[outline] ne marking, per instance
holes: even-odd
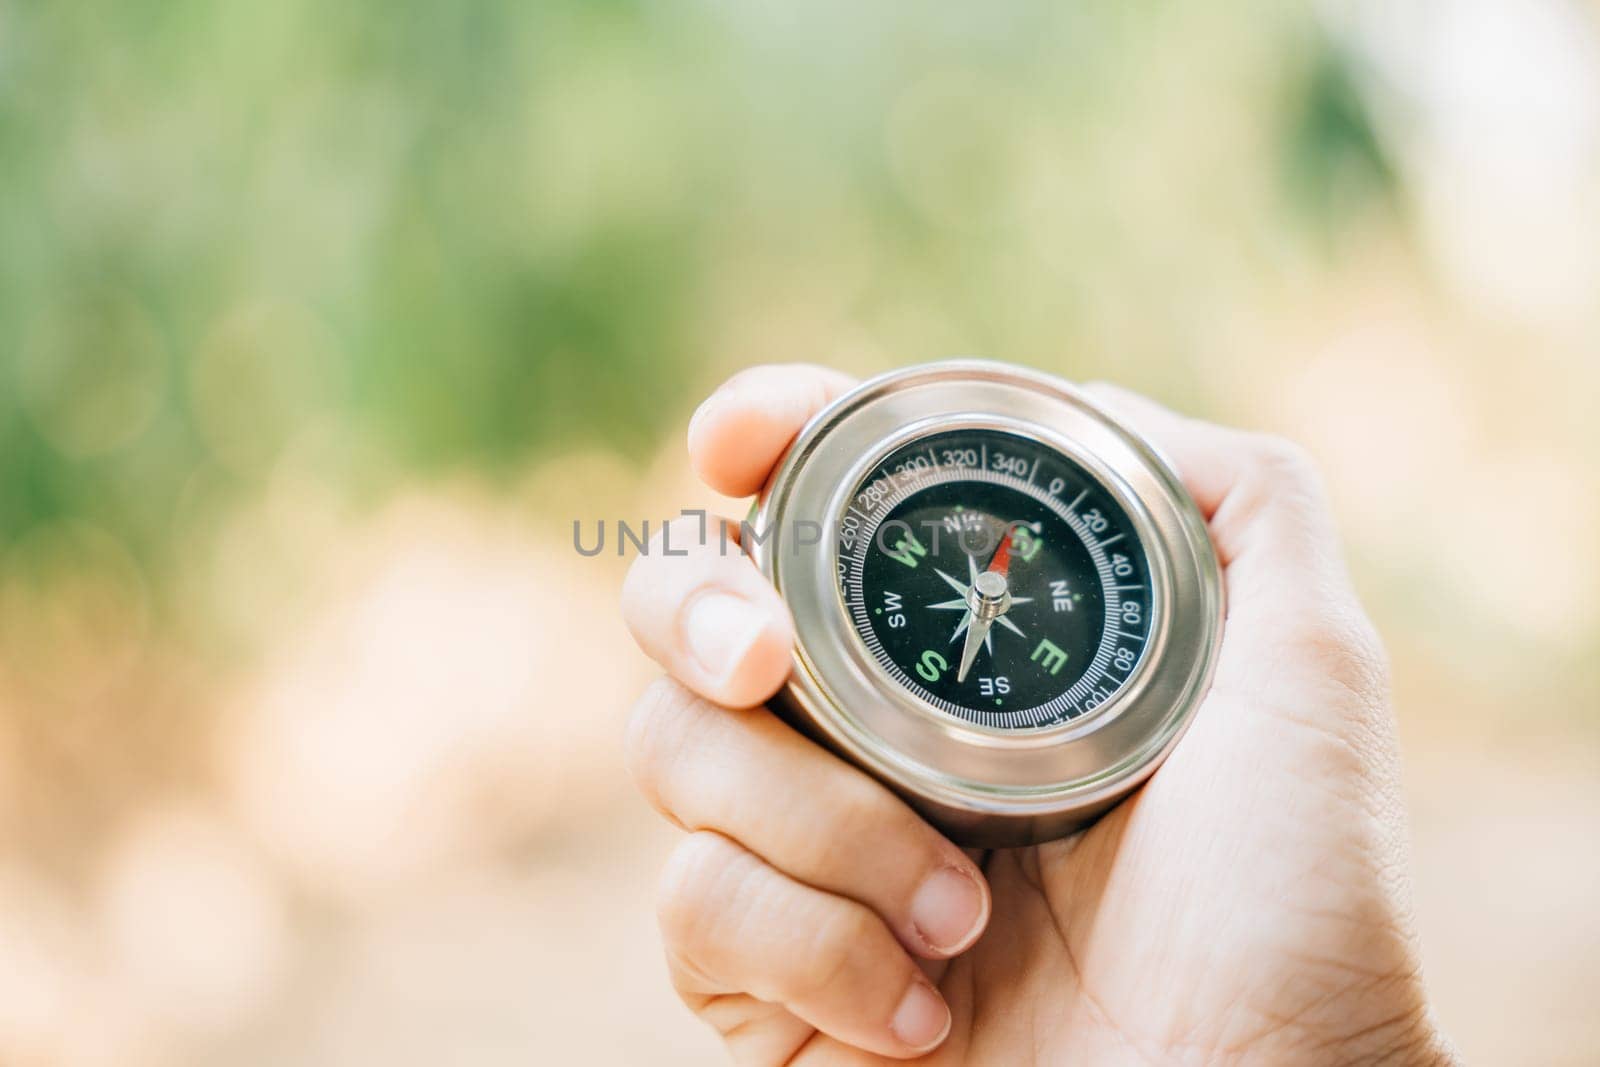
[[[1123,538],[1124,534],[1123,533],[1119,533],[1108,539],[1099,542],[1097,547],[1103,548]]]

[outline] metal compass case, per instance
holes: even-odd
[[[884,780],[958,843],[987,847],[1015,846],[1059,837],[1092,820],[1142,783],[1178,741],[1207,689],[1220,640],[1223,608],[1220,570],[1202,516],[1170,467],[1149,444],[1064,381],[1001,364],[962,360],[915,367],[870,380],[834,402],[801,430],[756,515],[746,546],[792,609],[797,635],[790,681],[777,703],[779,710],[814,738]]]

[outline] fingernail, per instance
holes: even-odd
[[[711,679],[722,679],[734,670],[765,627],[766,618],[756,607],[740,597],[718,591],[700,593],[688,605],[683,625],[688,650],[697,664]]]
[[[918,932],[931,947],[944,953],[954,953],[967,947],[980,933],[986,916],[987,900],[981,888],[971,876],[958,868],[946,867],[938,870],[924,880],[911,901],[911,919]]]
[[[709,414],[722,402],[723,390],[719,389],[704,400],[696,409],[692,415],[687,428],[687,438],[692,441],[698,428]]]
[[[921,980],[913,980],[895,1012],[889,1027],[896,1038],[911,1049],[918,1051],[928,1050],[942,1042],[951,1027],[951,1013],[942,998]]]

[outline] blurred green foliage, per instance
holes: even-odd
[[[0,536],[9,541],[45,518],[80,515],[123,538],[147,561],[171,563],[173,519],[195,495],[247,493],[308,426],[377,449],[401,472],[460,466],[511,473],[539,454],[595,444],[642,458],[714,376],[753,355],[821,356],[764,310],[798,304],[801,322],[845,325],[893,362],[972,352],[1124,377],[1155,391],[1205,393],[1193,361],[1206,347],[1218,304],[1237,307],[1299,255],[1299,244],[1349,208],[1326,175],[1376,175],[1358,190],[1379,193],[1390,176],[1357,97],[1305,12],[1259,2],[1182,8],[1105,2],[877,10],[836,2],[803,7],[586,1],[320,4],[60,3],[0,8]],[[728,350],[755,329],[762,352]]]
[[[1333,47],[1318,49],[1291,111],[1293,123],[1286,140],[1286,174],[1290,186],[1311,219],[1334,228],[1375,202],[1392,208],[1398,176],[1380,141],[1362,98],[1349,58]]]

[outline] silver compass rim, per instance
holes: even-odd
[[[777,706],[809,734],[850,758],[891,786],[959,841],[977,844],[1016,844],[1058,836],[1106,809],[1149,777],[1186,731],[1209,685],[1220,646],[1224,606],[1221,571],[1202,516],[1170,464],[1154,445],[1071,384],[1040,372],[988,361],[954,360],[897,370],[866,381],[819,412],[799,433],[755,515],[754,528],[769,535],[746,546],[796,614],[791,676]],[[907,440],[914,425],[938,433],[961,420],[1004,423],[1005,432],[1039,432],[1039,442],[1077,462],[1127,509],[1140,534],[1161,599],[1153,596],[1150,635],[1134,676],[1100,707],[1058,726],[1037,730],[977,728],[925,704],[876,665],[839,603],[837,539],[830,536],[810,551],[787,551],[782,534],[791,520],[833,519],[868,462]]]

